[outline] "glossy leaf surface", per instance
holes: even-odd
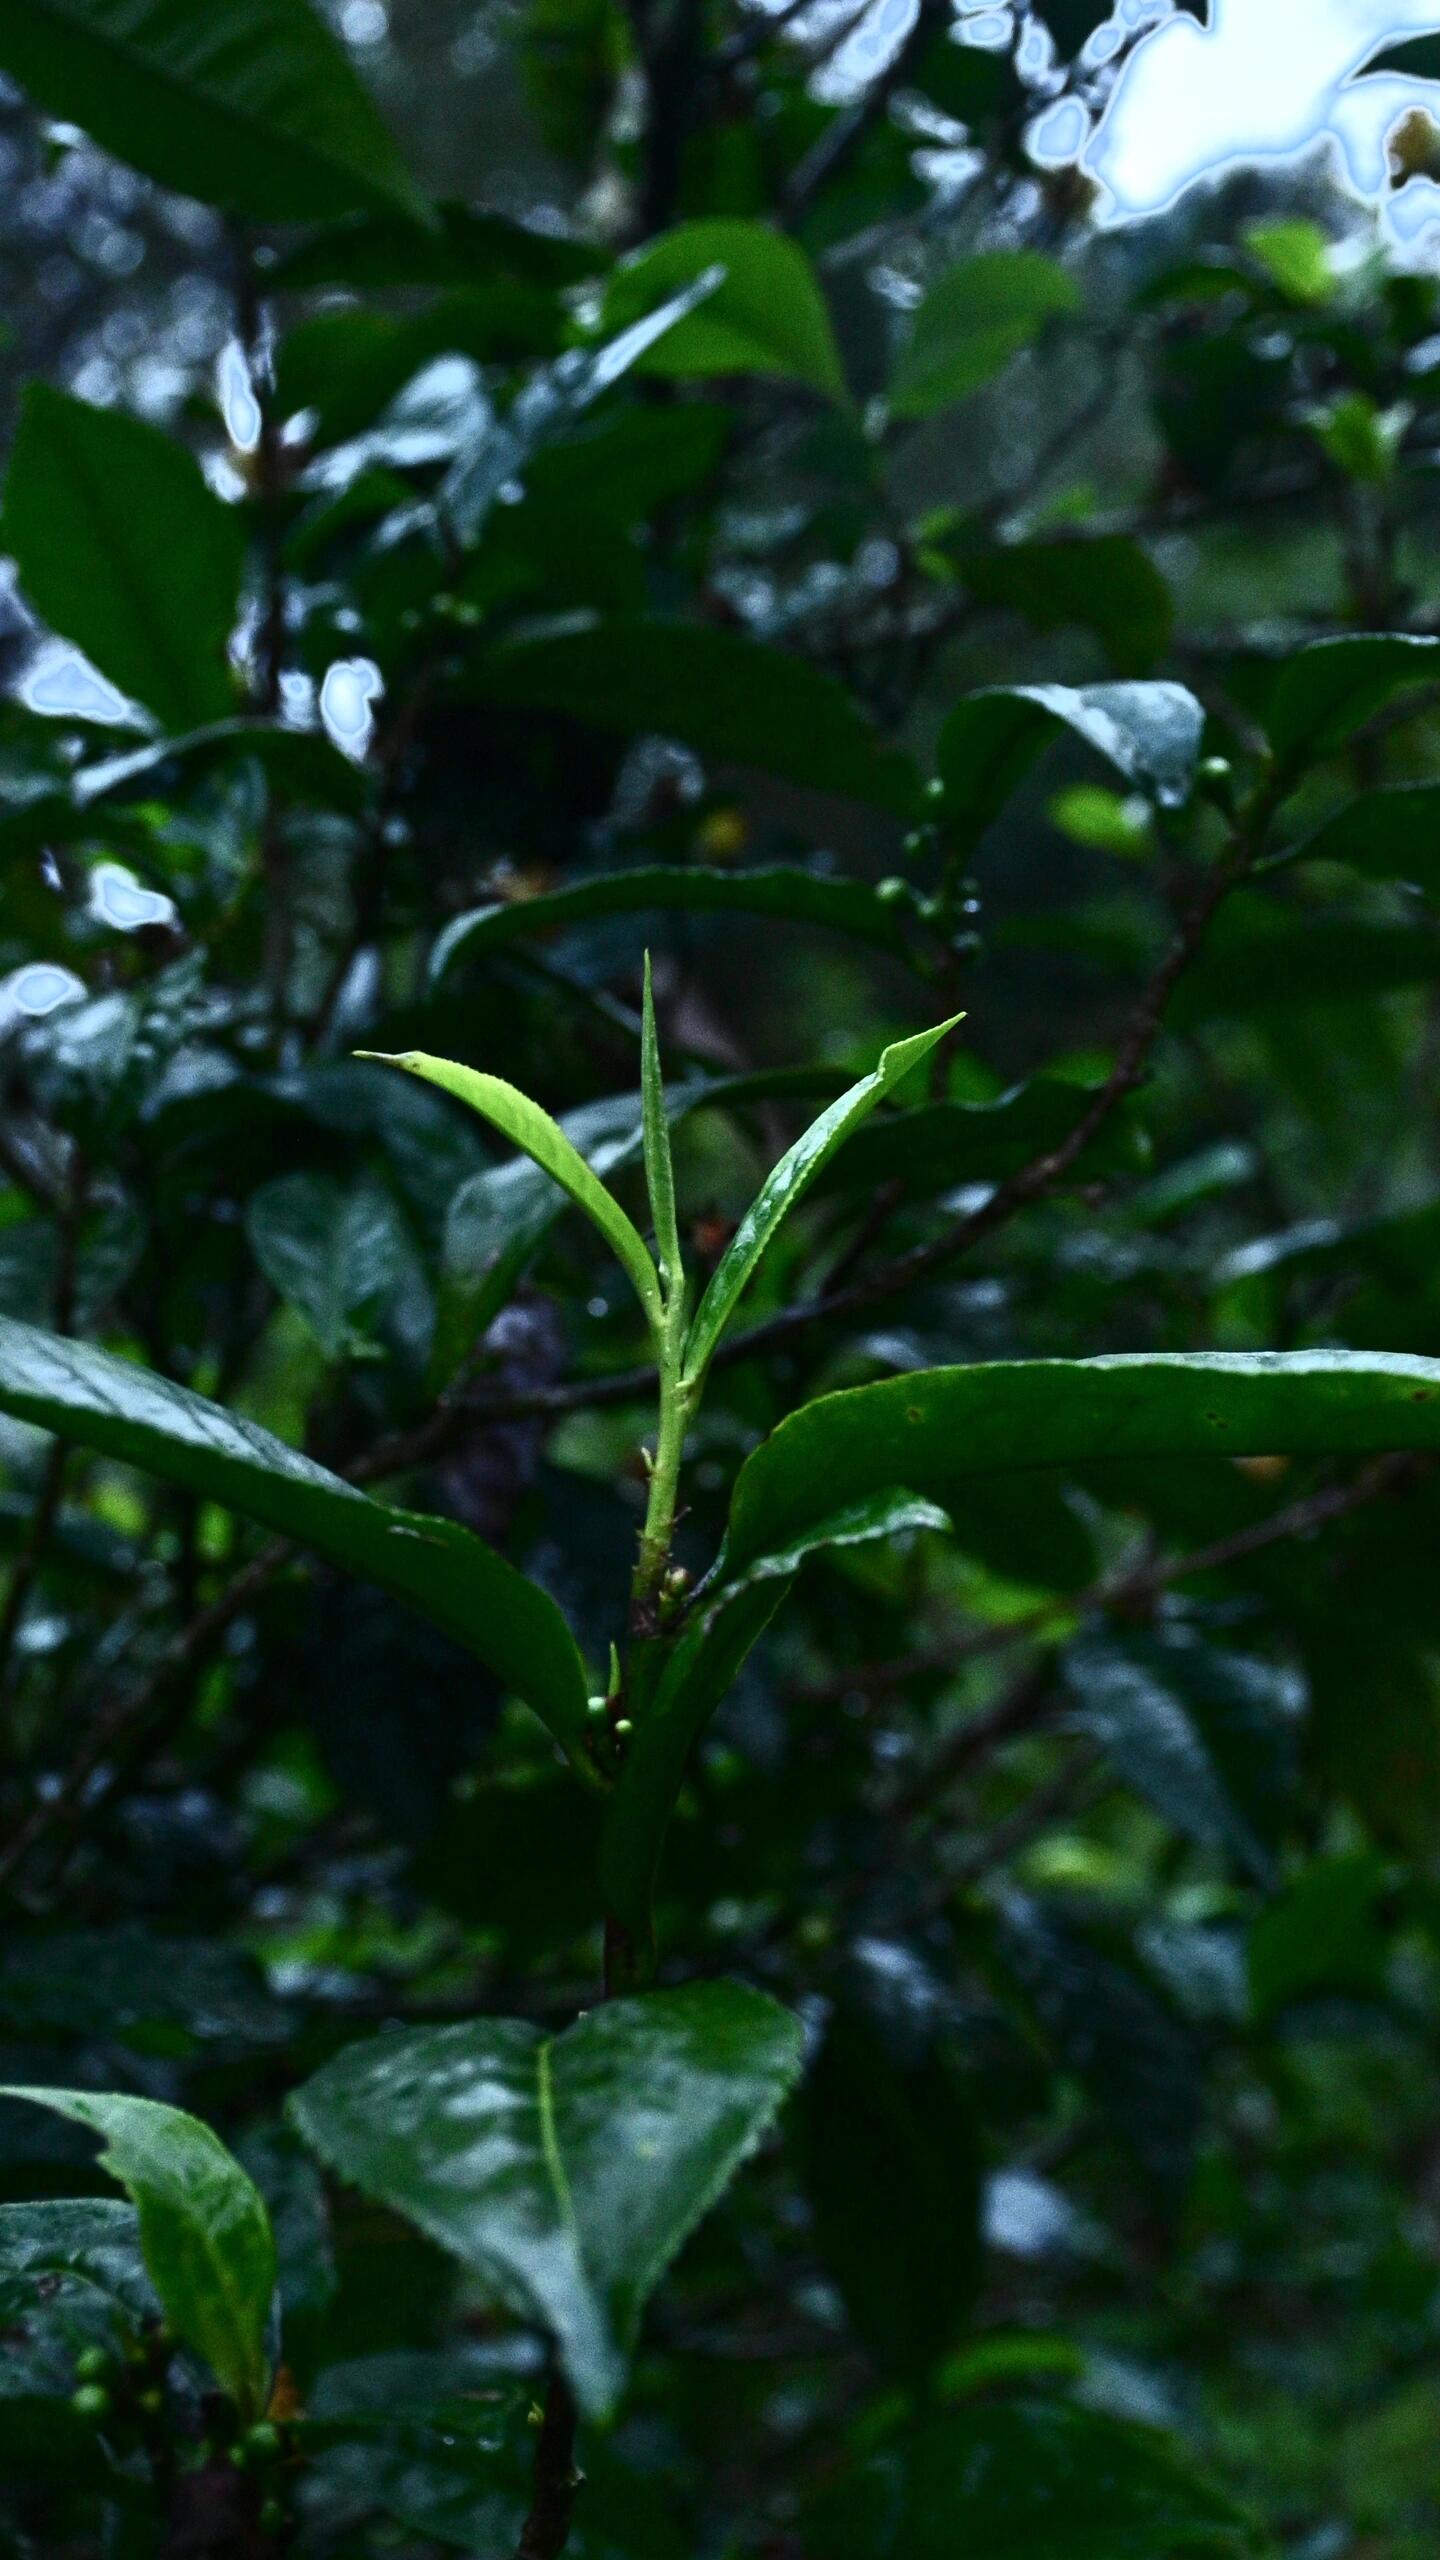
[[[919,1372],[821,1398],[783,1423],[741,1469],[728,1543],[737,1566],[778,1546],[835,1506],[899,1484],[939,1499],[971,1478],[1028,1468],[1114,1460],[1291,1454],[1357,1454],[1440,1447],[1440,1362],[1398,1355],[1319,1352],[1294,1354],[1122,1355],[1089,1360],[986,1364]]]
[[[857,1127],[929,1054],[962,1017],[957,1017],[887,1048],[874,1072],[836,1099],[774,1167],[742,1221],[710,1281],[690,1329],[685,1356],[687,1376],[701,1378],[744,1291],[781,1224]]]
[[[1191,787],[1203,737],[1204,715],[1198,700],[1185,687],[1167,681],[1072,688],[1053,684],[994,688],[968,695],[951,714],[940,736],[939,762],[946,833],[965,848],[997,817],[1044,747],[1068,731],[1128,782],[1170,805],[1184,800]]]
[[[257,1521],[402,1598],[477,1655],[533,1707],[569,1751],[582,1753],[587,1683],[573,1639],[553,1602],[456,1522],[393,1510],[358,1491],[252,1423],[126,1361],[7,1319],[0,1319],[0,1410],[159,1476]]]
[[[571,1197],[609,1243],[630,1278],[648,1319],[654,1324],[660,1316],[659,1284],[655,1266],[637,1228],[558,1124],[541,1106],[504,1080],[455,1063],[414,1051],[392,1057],[379,1057],[377,1062],[396,1065],[461,1100],[521,1149]]]
[[[208,2125],[180,2110],[138,2097],[12,2086],[0,2094],[45,2106],[103,2137],[101,2164],[126,2190],[136,2209],[144,2264],[176,2335],[203,2357],[246,2420],[262,2416],[268,2396],[269,2374],[266,2337],[276,2273],[275,2247],[268,2214],[256,2188]]]
[[[709,1983],[608,2003],[555,2038],[520,2020],[494,2020],[386,2036],[347,2049],[305,2086],[292,2103],[301,2132],[338,2174],[406,2216],[474,2271],[507,2305],[553,2334],[582,2406],[598,2417],[614,2409],[645,2302],[669,2262],[752,2148],[798,2076],[801,2049],[798,2023],[766,1996],[734,1983]]]

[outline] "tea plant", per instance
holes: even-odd
[[[1427,586],[1438,294],[1311,178],[1126,237],[1091,232],[1083,177],[1043,167],[1027,138],[1047,99],[1095,116],[1117,71],[1092,7],[1018,11],[971,43],[926,11],[862,96],[826,98],[827,34],[789,12],[547,6],[497,32],[549,199],[528,221],[503,168],[432,201],[337,38],[298,0],[25,0],[0,18],[24,146],[80,189],[109,164],[226,313],[206,360],[87,356],[19,400],[0,527],[21,600],[0,725],[0,1467],[3,1881],[0,2552],[495,2560],[1054,2560],[1433,2548],[1436,1691],[1440,1320],[1434,1083],[1440,646]]]

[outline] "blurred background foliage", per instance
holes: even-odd
[[[802,1114],[916,1022],[967,1009],[940,1083],[857,1140],[766,1272],[754,1317],[891,1266],[1076,1127],[1263,759],[1293,653],[1339,632],[1400,632],[1415,644],[1331,723],[1305,709],[1263,860],[1197,945],[1143,1084],[1025,1211],[909,1286],[776,1338],[717,1377],[690,1478],[685,1553],[707,1561],[742,1454],[808,1393],[935,1362],[1116,1350],[1351,1346],[1440,1354],[1440,844],[1435,277],[1314,163],[1223,178],[1149,224],[1098,230],[1084,173],[1029,148],[1042,110],[1098,116],[1121,65],[1101,7],[738,10],[722,0],[344,0],[332,22],[445,223],[378,211],[287,227],[164,189],[11,86],[0,99],[4,548],[18,564],[0,627],[0,1311],[101,1339],[259,1419],[339,1470],[411,1486],[524,1561],[606,1659],[635,1537],[647,1403],[620,1278],[442,1099],[351,1063],[352,1048],[424,1046],[513,1076],[594,1146],[634,1146],[639,955],[651,946],[672,1075],[749,1080],[686,1117],[678,1141],[686,1231],[703,1265]],[[670,1962],[747,1973],[805,2012],[819,2057],[802,2106],[686,2256],[649,2328],[631,2416],[593,2457],[578,2552],[761,2560],[959,2548],[960,2492],[915,2486],[907,2523],[886,2464],[903,2401],[1013,2412],[1022,2472],[1075,2409],[1109,2414],[1181,2446],[1291,2560],[1423,2560],[1440,2532],[1440,1487],[1423,1465],[1259,1461],[996,1485],[948,1540],[826,1558],[744,1674],[696,1765],[662,1888]],[[220,1511],[4,1424],[3,2078],[142,2090],[223,2124],[276,2207],[296,2389],[333,2431],[299,2501],[303,2551],[494,2554],[514,2543],[503,2391],[534,2380],[534,2345],[384,2214],[321,2188],[278,2130],[283,2093],[342,2040],[388,2017],[569,2016],[596,1977],[591,1810],[517,1706],[391,1601],[286,1562]],[[156,2549],[149,2494],[69,2411],[77,2337],[13,2280],[1,2540],[18,2557]],[[1068,724],[973,811],[923,798],[944,721],[975,687],[1182,682],[1208,714],[1205,762],[1170,789]],[[1158,2509],[1153,2523],[975,2525],[994,2560],[1244,2547]],[[5,2194],[95,2191],[83,2142],[7,2111]],[[1440,139],[1419,117],[1393,143],[1395,184],[1428,171]],[[645,868],[661,877],[548,910],[544,899]],[[468,2410],[446,2433],[379,2412]]]

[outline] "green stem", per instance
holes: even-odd
[[[672,1544],[686,1435],[696,1390],[682,1375],[685,1328],[684,1290],[676,1286],[668,1299],[659,1343],[659,1421],[646,1515],[631,1595],[632,1631],[641,1636],[657,1633],[658,1602]]]

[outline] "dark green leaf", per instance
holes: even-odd
[[[1413,883],[1432,899],[1440,892],[1440,784],[1403,784],[1367,794],[1346,804],[1282,859],[1329,862],[1343,865],[1369,878]]]
[[[1064,1660],[1065,1684],[1075,1704],[1077,1726],[1102,1744],[1116,1773],[1150,1802],[1166,1822],[1201,1845],[1228,1851],[1262,1879],[1270,1872],[1271,1859],[1228,1786],[1206,1730],[1203,1714],[1211,1649],[1202,1644],[1117,1633],[1091,1635],[1068,1647]],[[1227,1658],[1217,1653],[1210,1689],[1225,1676]]]
[[[1035,340],[1051,320],[1078,312],[1082,298],[1078,282],[1054,261],[1036,251],[982,253],[949,267],[928,290],[918,309],[890,389],[889,404],[896,417],[922,418],[973,393],[999,373],[1015,354]]]
[[[1094,1102],[1098,1088],[1041,1075],[988,1103],[940,1102],[886,1114],[856,1133],[825,1176],[824,1188],[865,1192],[893,1179],[919,1196],[930,1197],[961,1186],[1001,1180],[1032,1160],[1065,1143]],[[1120,1169],[1133,1170],[1149,1161],[1144,1132],[1123,1115],[1109,1115],[1103,1128],[1075,1161],[1077,1176],[1092,1179]]]
[[[170,188],[263,220],[309,219],[381,204],[419,215],[420,203],[394,143],[343,50],[305,0],[209,0],[199,10],[184,0],[9,0],[0,22],[0,64],[52,114],[78,124],[106,149]]]
[[[246,2420],[262,2416],[270,2393],[266,2339],[277,2267],[269,2218],[258,2191],[208,2125],[177,2109],[138,2097],[12,2086],[0,2094],[46,2106],[103,2137],[101,2164],[126,2190],[138,2212],[140,2245],[147,2270],[175,2334],[205,2359]]]
[[[1258,1918],[1249,1943],[1249,1981],[1256,2018],[1265,2023],[1292,2002],[1314,1995],[1381,1996],[1389,1951],[1378,1911],[1386,1886],[1386,1861],[1369,1849],[1318,1861],[1296,1873],[1283,1892]]]
[[[901,1490],[827,1516],[784,1551],[761,1556],[723,1586],[717,1597],[697,1609],[665,1663],[652,1695],[645,1698],[605,1815],[601,1871],[607,1909],[642,1947],[650,1931],[653,1900],[667,1830],[696,1740],[734,1683],[741,1666],[787,1596],[800,1565],[812,1554],[868,1544],[903,1534],[947,1529],[947,1514]]]
[[[442,202],[423,225],[392,211],[353,215],[305,238],[278,258],[271,272],[276,287],[299,292],[330,284],[375,289],[405,286],[463,287],[492,284],[497,278],[551,291],[593,275],[604,259],[594,245],[462,203]]]
[[[1440,680],[1440,640],[1403,634],[1362,634],[1315,642],[1288,658],[1274,685],[1265,722],[1272,749],[1285,768],[1298,768],[1343,746],[1355,731],[1408,687]]]
[[[822,2261],[838,2286],[856,2331],[884,2373],[920,2385],[956,2340],[973,2304],[981,2270],[981,2160],[976,2119],[951,2057],[932,2040],[919,2051],[896,2050],[858,2003],[841,2003],[834,2014],[804,2093],[807,2177]]]
[[[1121,674],[1144,674],[1166,654],[1174,629],[1174,602],[1166,580],[1142,546],[1122,536],[1052,539],[960,551],[955,566],[970,596],[980,605],[1012,609],[1041,631],[1075,626],[1095,632],[1111,665]]]
[[[338,2173],[403,2214],[470,2267],[513,2310],[552,2332],[582,2405],[599,2417],[614,2410],[645,2301],[690,2230],[712,2205],[767,2125],[799,2073],[802,2046],[797,2021],[757,1991],[713,1982],[610,2003],[555,2038],[517,2020],[480,2021],[353,2044],[309,2082],[292,2103],[301,2131]]]
[[[1000,812],[1045,746],[1068,730],[1132,785],[1171,805],[1184,801],[1192,784],[1205,726],[1203,708],[1184,686],[1159,682],[1114,684],[1075,689],[1055,685],[991,688],[966,697],[946,721],[939,744],[939,773],[944,786],[944,824],[948,837],[967,849]]]
[[[801,382],[831,398],[844,393],[840,361],[824,300],[810,262],[796,241],[758,221],[709,219],[685,224],[649,242],[610,274],[599,326],[609,336],[627,327],[680,287],[718,267],[724,279],[702,308],[670,330],[639,369],[680,378],[755,373]]]
[[[267,1992],[258,1966],[242,1952],[213,1939],[161,1936],[138,1924],[123,1923],[106,1928],[23,1934],[12,1931],[0,1962],[0,2023],[8,2034],[29,2042],[69,2039],[115,2041],[140,2049],[207,2044],[272,2045],[284,2036],[286,2021],[282,2005]]]
[[[1017,1469],[1115,1460],[1285,1454],[1358,1454],[1440,1446],[1440,1361],[1356,1352],[1119,1356],[1083,1361],[1041,1360],[919,1371],[821,1398],[783,1423],[741,1469],[732,1515],[728,1549],[735,1568],[784,1545],[835,1508],[902,1485],[943,1502],[969,1479]]]
[[[184,730],[222,719],[233,701],[225,649],[236,617],[244,546],[242,518],[209,491],[195,461],[172,437],[119,411],[97,409],[37,382],[28,387],[5,488],[3,535],[28,598],[53,629],[77,644],[121,691],[142,703],[169,728]]]
[[[363,1178],[349,1187],[328,1175],[295,1171],[259,1187],[249,1202],[245,1222],[256,1260],[279,1294],[299,1310],[329,1360],[368,1355],[390,1335],[418,1361],[423,1358],[430,1326],[430,1301],[423,1265],[394,1197],[383,1184]]]
[[[514,1568],[453,1521],[396,1511],[369,1498],[253,1424],[125,1360],[0,1318],[0,1411],[154,1473],[270,1527],[400,1597],[482,1659],[540,1715],[583,1773],[590,1767],[585,1742],[587,1682],[573,1639],[554,1604]]]
[[[1204,2102],[1201,2046],[1192,2026],[1159,1995],[1123,1950],[1092,1941],[1060,1911],[1009,1887],[1000,1892],[995,1952],[1059,2070],[1078,2082],[1107,2119],[1114,2138],[1152,2184],[1162,2205],[1172,2210],[1181,2202],[1191,2179]]]
[[[7,2312],[83,2292],[103,2305],[112,2334],[159,2316],[160,2304],[147,2275],[141,2252],[139,2221],[134,2207],[117,2199],[66,2198],[58,2201],[0,2206],[0,2303]]]
[[[505,645],[479,659],[474,680],[489,699],[630,734],[657,734],[675,738],[702,755],[907,815],[918,805],[918,780],[907,758],[884,747],[838,681],[801,659],[735,633],[681,623],[619,619]]]
[[[629,913],[693,911],[765,915],[824,927],[901,955],[907,950],[904,903],[882,898],[864,882],[786,867],[731,872],[674,865],[648,865],[598,878],[573,882],[558,890],[472,910],[449,925],[436,943],[431,973],[438,979],[457,960],[596,918]]]
[[[1068,2403],[980,2402],[938,2419],[878,2452],[828,2494],[809,2527],[805,2547],[815,2560],[955,2560],[971,2551],[987,2560],[1129,2560],[1170,2560],[1251,2552],[1255,2539],[1236,2511],[1178,2458],[1162,2438]]]
[[[1408,924],[1323,916],[1292,923],[1282,911],[1252,896],[1237,900],[1177,993],[1172,1019],[1181,1028],[1228,1015],[1268,1015],[1306,1006],[1360,1005],[1403,988],[1431,983],[1440,973],[1440,932],[1431,923]]]

